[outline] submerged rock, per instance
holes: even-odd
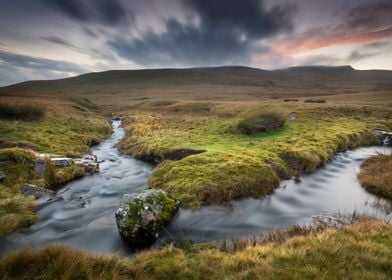
[[[156,239],[161,231],[168,222],[170,222],[177,210],[178,204],[175,200],[171,198],[162,190],[146,190],[139,193],[125,194],[122,199],[121,205],[115,213],[117,226],[121,237],[131,245],[136,246],[144,246],[152,244]]]
[[[21,189],[21,193],[25,196],[34,196],[35,199],[38,199],[44,196],[49,194],[53,194],[53,191],[47,189],[31,184],[24,184]]]

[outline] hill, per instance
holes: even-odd
[[[114,70],[103,72],[90,73],[66,79],[42,81],[30,81],[0,88],[0,95],[14,93],[23,94],[58,94],[95,96],[98,103],[105,104],[117,102],[113,96],[125,96],[129,101],[142,99],[189,99],[228,100],[312,96],[329,95],[351,93],[374,92],[383,92],[392,88],[392,71],[376,70],[368,70],[364,71],[356,70],[349,66],[333,67],[319,66],[295,67],[270,71],[254,68],[239,66],[224,66],[220,67],[177,69],[120,70]],[[112,95],[110,99],[104,98]]]

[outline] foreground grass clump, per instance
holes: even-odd
[[[243,120],[238,124],[238,130],[242,133],[248,135],[255,134],[261,132],[269,132],[283,127],[285,123],[285,117],[281,113],[273,112],[265,112],[267,113],[262,113],[255,116],[250,117]]]
[[[245,243],[232,251],[225,250],[216,245],[189,246],[182,248],[168,246],[160,250],[154,250],[141,253],[131,260],[127,260],[110,257],[99,257],[90,255],[59,246],[51,246],[45,249],[35,251],[24,249],[6,256],[0,263],[0,273],[4,279],[164,279],[344,279],[348,278],[357,279],[390,279],[392,272],[392,262],[390,258],[392,251],[392,225],[379,221],[366,219],[339,229],[329,229],[319,232],[311,232],[276,242],[269,242],[262,244]]]
[[[279,180],[315,171],[319,167],[325,164],[336,152],[364,145],[377,144],[377,140],[371,134],[371,127],[379,121],[370,117],[362,118],[362,109],[353,107],[349,115],[335,114],[321,105],[308,104],[306,108],[299,104],[281,103],[273,104],[251,104],[247,103],[239,104],[226,103],[208,104],[211,109],[208,115],[194,111],[185,113],[172,111],[171,106],[179,106],[179,103],[159,109],[131,111],[124,121],[127,131],[127,137],[121,144],[121,150],[141,159],[155,158],[162,162],[157,166],[149,182],[151,187],[165,190],[172,196],[182,202],[183,206],[196,207],[206,204],[219,204],[244,196],[261,196],[272,192],[279,184]],[[261,116],[270,111],[278,112],[278,116],[286,116],[295,111],[298,119],[287,122],[282,128],[269,132],[261,132],[249,135],[238,133],[238,124],[252,116]],[[177,161],[164,156],[178,150],[206,151],[198,154],[192,154]],[[182,107],[186,107],[187,103],[183,102]],[[188,109],[193,109],[192,103]]]
[[[43,119],[45,112],[43,108],[25,105],[24,106],[14,105],[0,104],[0,119],[20,120],[25,121],[38,121],[42,119]]]
[[[392,199],[392,155],[385,155],[381,154],[371,158],[362,163],[360,173],[357,175],[362,185],[370,192],[383,196],[387,198]]]

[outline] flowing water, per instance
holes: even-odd
[[[282,182],[281,186],[272,194],[262,199],[249,198],[233,201],[230,205],[215,207],[203,207],[196,210],[180,209],[173,221],[164,231],[155,246],[175,240],[185,239],[200,242],[232,238],[256,236],[267,230],[286,227],[291,225],[308,223],[313,216],[322,214],[349,213],[354,211],[378,216],[382,218],[392,218],[392,214],[380,206],[388,203],[368,193],[360,186],[356,177],[360,164],[367,158],[378,153],[392,153],[392,148],[382,147],[368,147],[340,153],[328,164],[314,173],[301,178],[302,182],[297,184],[291,180]],[[99,253],[111,253],[118,252],[124,254],[130,253],[129,248],[122,241],[117,231],[114,214],[124,193],[140,191],[147,188],[147,182],[153,168],[148,164],[119,153],[115,146],[125,135],[120,121],[114,121],[112,138],[94,147],[92,152],[101,160],[100,173],[84,177],[68,184],[56,194],[65,200],[55,202],[39,210],[39,222],[29,228],[15,233],[0,241],[0,254],[22,246],[42,247],[54,242],[62,243],[77,248]]]

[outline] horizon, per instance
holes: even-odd
[[[146,68],[124,69],[110,69],[99,71],[94,71],[77,74],[70,76],[51,79],[46,79],[26,80],[19,82],[9,84],[1,85],[0,83],[0,88],[12,86],[27,82],[46,81],[53,81],[66,79],[73,78],[94,73],[102,73],[114,71],[131,71],[152,70],[180,70],[199,69],[220,68],[231,67],[236,68],[234,67],[254,69],[271,72],[295,68],[314,68],[318,67],[325,68],[336,68],[349,67],[356,71],[392,71],[391,69],[357,69],[351,65],[296,65],[288,67],[272,69],[264,69],[262,68],[243,65],[212,65],[214,66],[198,67],[168,67]]]
[[[385,0],[373,0],[315,1],[309,2],[301,0],[246,0],[242,2],[217,0],[173,0],[162,6],[158,1],[90,0],[38,0],[33,2],[24,0],[4,0],[0,12],[0,87],[31,80],[51,80],[77,76],[82,74],[115,70],[174,69],[229,66],[234,65],[270,70],[307,66],[334,66],[349,65],[358,70],[392,70],[392,21],[391,17],[392,3]]]

